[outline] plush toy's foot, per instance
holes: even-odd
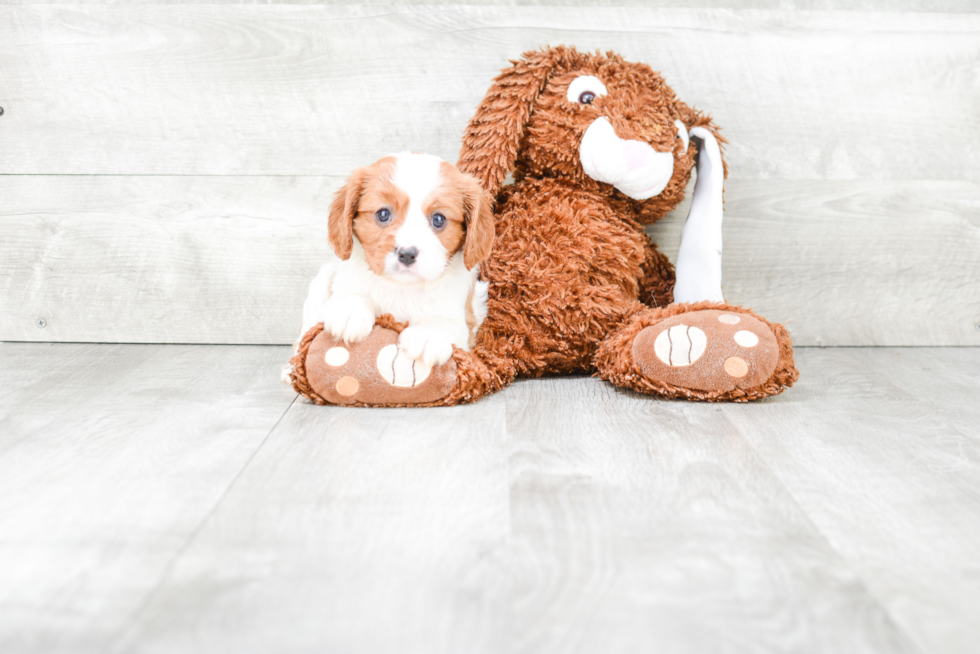
[[[365,341],[350,345],[324,331],[321,323],[310,330],[302,339],[287,371],[295,390],[317,404],[368,406],[439,406],[471,401],[482,395],[485,389],[486,368],[470,353],[455,348],[453,358],[444,364],[432,368],[420,361],[414,361],[399,351],[396,341],[404,326],[383,315]]]
[[[743,401],[757,399],[778,393],[795,382],[798,376],[793,360],[792,344],[787,331],[740,307],[710,303],[691,305],[673,305],[664,309],[652,309],[633,317],[625,327],[604,342],[596,359],[600,374],[614,383],[647,393],[698,400],[720,401],[724,400]]]

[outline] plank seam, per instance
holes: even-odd
[[[842,566],[851,572],[865,594],[870,599],[886,618],[897,634],[901,635],[909,648],[922,654],[926,652],[898,621],[883,601],[872,590],[863,576],[857,569],[852,561],[848,558],[833,544],[828,536],[814,521],[786,484],[754,446],[751,440],[744,435],[739,425],[733,421],[726,415],[725,417],[729,424],[739,433],[759,464],[767,470],[773,479],[784,491],[788,499],[799,511],[803,519],[823,541],[826,545],[838,558]]]
[[[117,651],[118,646],[135,627],[141,617],[149,607],[172,572],[177,562],[187,551],[208,523],[254,459],[298,399],[295,395],[275,423],[230,482],[181,547],[173,556],[164,569],[158,581],[133,613],[131,617],[115,638],[111,638],[103,651]]]

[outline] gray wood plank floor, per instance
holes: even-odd
[[[655,401],[585,377],[523,381],[473,406],[444,409],[363,410],[316,407],[296,400],[277,380],[287,347],[105,345],[0,343],[0,642],[3,653],[58,652],[936,652],[976,652],[980,636],[975,609],[980,600],[980,348],[800,348],[801,384],[781,396],[747,406]]]

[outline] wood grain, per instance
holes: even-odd
[[[980,412],[977,408],[977,393],[980,388],[980,349],[970,348],[951,350],[937,350],[930,347],[898,350],[893,356],[883,358],[875,363],[875,371],[891,380],[892,384],[906,394],[912,395],[932,408],[945,425],[962,435],[980,438]],[[910,370],[917,374],[905,374]]]
[[[970,72],[980,56],[980,16],[973,14],[882,12],[566,7],[559,13],[548,7],[443,6],[189,5],[0,5],[0,103],[7,111],[0,120],[0,174],[233,174],[340,175],[392,151],[415,148],[454,160],[463,128],[496,72],[524,50],[564,41],[586,49],[613,49],[662,71],[681,98],[713,114],[732,144],[728,151],[734,179],[887,179],[980,180],[980,130],[974,109],[980,104],[980,78]]]
[[[980,367],[980,348],[891,350],[850,348],[800,351],[801,384],[777,400],[739,408],[721,408],[831,544],[844,557],[895,621],[924,652],[973,653],[980,638],[974,607],[980,604],[980,559],[975,555],[980,536],[980,419],[975,371]]]
[[[0,351],[0,479],[0,652],[100,652],[128,624],[191,536],[215,506],[296,396],[278,384],[278,370],[288,355],[288,347],[265,348],[59,345],[2,343]]]
[[[472,406],[425,410],[369,410],[316,407],[298,401],[278,383],[276,371],[289,352],[283,347],[0,344],[0,560],[0,650],[7,652],[208,652],[225,651],[462,652],[919,652],[930,654],[972,652],[978,636],[975,544],[980,536],[980,408],[974,403],[980,348],[801,348],[802,382],[782,396],[749,405],[713,405],[661,401],[621,391],[591,377],[524,380]]]
[[[592,378],[518,382],[506,396],[508,403],[507,429],[518,446],[512,464],[511,509],[515,556],[515,652],[663,652],[757,651],[856,652],[915,651],[851,568],[833,550],[724,415],[709,406],[658,401],[617,390]]]
[[[0,245],[0,293],[6,310],[0,314],[0,340],[288,343],[297,339],[307,287],[326,255],[326,215],[330,194],[343,180],[318,178],[162,177],[4,177],[0,176],[0,217],[6,237]]]
[[[0,221],[5,235],[0,244],[0,339],[67,341],[290,343],[296,338],[307,285],[328,253],[325,217],[330,195],[343,178],[265,177],[0,176]],[[980,192],[974,184],[961,182],[754,182],[734,180],[727,184],[723,283],[728,300],[755,308],[774,321],[787,322],[798,345],[972,345],[980,339]],[[668,256],[675,257],[687,204],[650,230]]]
[[[440,652],[506,652],[511,638],[511,609],[506,551],[508,534],[507,449],[503,397],[497,396],[464,408],[371,410],[294,405],[132,625],[112,649],[121,652],[391,652],[429,654]]]
[[[743,9],[794,10],[857,10],[887,12],[909,12],[914,11],[972,13],[977,8],[971,0],[617,0],[616,6],[630,7]],[[514,7],[529,6],[590,7],[599,4],[594,0],[468,0],[464,3],[454,0],[387,0],[377,5],[390,7],[442,5],[504,6]],[[212,0],[207,4],[244,5],[264,5],[275,4],[298,5],[344,5],[361,4],[361,0]],[[86,4],[139,5],[154,5],[189,4],[187,0],[86,0]],[[64,4],[63,0],[0,0],[0,5],[31,5]]]

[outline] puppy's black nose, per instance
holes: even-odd
[[[399,248],[397,252],[398,261],[406,266],[411,266],[416,260],[418,256],[418,250],[415,246],[407,248]]]

